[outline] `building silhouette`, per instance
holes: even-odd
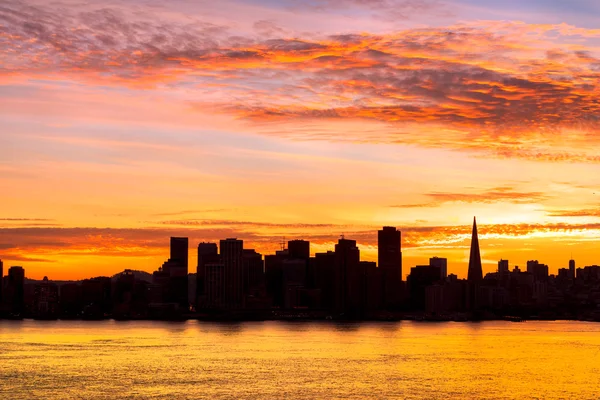
[[[314,279],[310,273],[310,242],[303,240],[292,240],[287,242],[287,254],[282,262],[282,272],[284,299],[284,308],[291,309],[313,306],[315,302],[314,295],[311,291]]]
[[[577,268],[577,278],[581,278],[581,280],[592,283],[596,283],[600,282],[600,266],[594,265],[592,266],[587,266],[583,268]]]
[[[136,278],[134,271],[127,269],[121,273],[114,277],[113,294],[113,305],[112,314],[115,319],[127,319],[144,317],[148,314],[149,291],[149,286],[148,282]]]
[[[335,303],[335,291],[336,273],[335,269],[336,265],[336,254],[332,251],[328,251],[324,253],[316,253],[314,258],[310,259],[314,273],[315,287],[320,293],[320,306],[324,309],[329,310],[333,310]]]
[[[218,245],[215,243],[208,243],[202,242],[198,244],[198,255],[196,275],[196,309],[199,310],[205,308],[204,302],[206,294],[206,273],[207,275],[206,266],[209,264],[220,264],[221,260],[218,250]]]
[[[298,258],[292,258],[289,256],[282,261],[282,280],[284,300],[284,308],[291,309],[306,306],[306,300],[303,296],[305,289],[307,266],[307,260]]]
[[[170,260],[178,265],[183,268],[188,268],[188,237],[170,237]]]
[[[459,280],[455,274],[449,274],[445,281],[441,281],[435,282],[425,287],[425,314],[438,319],[442,318],[453,319],[465,312],[466,308],[469,303],[467,296],[470,292],[468,283],[464,280]]]
[[[346,239],[342,237],[335,246],[335,296],[334,311],[338,314],[342,314],[346,316],[354,316],[359,312],[360,304],[359,300],[361,291],[360,253],[355,240]]]
[[[153,283],[150,289],[150,299],[156,315],[168,313],[168,310],[176,310],[177,313],[189,312],[188,285],[188,238],[184,237],[170,237],[170,257],[158,270],[153,273]]]
[[[271,255],[266,255],[264,259],[265,273],[265,277],[267,294],[271,299],[273,307],[278,308],[283,308],[285,304],[285,296],[283,272],[283,262],[289,258],[289,251],[286,249],[282,249]]]
[[[76,319],[82,317],[82,285],[75,283],[67,283],[60,286],[59,291],[59,301],[60,317],[66,319]]]
[[[380,268],[380,273],[382,282],[381,301],[384,308],[395,308],[400,305],[402,298],[402,263],[401,240],[401,232],[394,227],[383,227],[378,233],[378,268]]]
[[[476,220],[474,216],[473,224],[470,254],[468,272],[468,278],[467,278],[469,282],[480,282],[483,278],[482,266],[480,252],[477,229]]]
[[[186,311],[189,310],[188,287],[188,238],[184,237],[170,237],[170,248],[169,271],[170,275],[169,300],[170,300],[178,304],[181,309]]]
[[[112,312],[112,281],[110,277],[95,277],[93,278],[84,280],[81,284],[82,308],[83,317],[87,319],[100,319],[104,318]]]
[[[264,274],[264,263],[262,254],[253,249],[243,249],[243,291],[246,303],[247,304],[254,303],[254,307],[258,307],[258,303],[266,297],[266,292]]]
[[[441,279],[441,270],[440,266],[424,265],[419,265],[412,268],[407,280],[409,296],[409,302],[411,310],[420,311],[425,310],[426,300],[426,288],[440,281]]]
[[[288,247],[289,257],[292,259],[299,259],[308,260],[310,256],[310,242],[303,240],[292,240],[288,242]]]
[[[547,282],[549,274],[549,269],[547,265],[539,263],[539,261],[535,260],[527,261],[527,272],[533,275],[534,281],[539,282]]]
[[[7,276],[3,277],[4,285],[3,292],[5,309],[11,316],[22,316],[25,311],[25,286],[24,288],[25,272],[22,266],[13,266],[8,269]]]
[[[378,268],[376,262],[364,261],[360,261],[361,277],[363,281],[360,316],[362,318],[374,316],[381,308],[382,304],[382,297],[381,295],[383,284],[381,276],[381,268]]]
[[[440,269],[440,279],[442,279],[443,280],[447,278],[447,258],[433,257],[429,259],[429,265],[433,267],[436,267]]]
[[[117,305],[131,303],[134,294],[135,278],[133,271],[129,270],[125,270],[117,276],[116,281],[114,287],[114,294],[113,299]]]
[[[511,272],[508,260],[499,260],[497,271],[488,273],[483,277],[476,221],[474,218],[467,280],[448,273],[446,257],[431,257],[428,265],[414,266],[407,278],[407,291],[402,280],[401,235],[397,228],[385,227],[378,232],[380,266],[371,261],[361,261],[357,241],[342,237],[335,246],[335,250],[310,256],[310,242],[303,240],[291,240],[284,248],[264,257],[253,249],[245,249],[242,239],[224,239],[218,243],[198,243],[197,298],[187,300],[188,265],[187,238],[170,238],[170,258],[153,274],[151,284],[145,272],[126,270],[112,277],[95,277],[77,282],[59,282],[26,280],[23,267],[11,267],[1,281],[0,318],[75,319],[174,319],[199,318],[232,319],[327,318],[360,320],[369,319],[383,320],[409,318],[414,319],[455,320],[501,318],[562,318],[600,321],[600,266],[592,265],[576,269],[574,260],[569,260],[569,268],[559,268],[557,275],[549,274],[548,266],[536,260],[528,260],[526,271],[516,266]],[[188,306],[195,301],[197,314]],[[0,260],[0,276],[4,267]]]
[[[244,285],[243,280],[243,241],[233,238],[229,238],[220,241],[220,254],[222,263],[224,267],[223,276],[224,283],[223,302],[227,309],[237,310],[243,308],[243,289]]]
[[[225,309],[226,308],[225,299],[225,265],[219,261],[209,262],[204,264],[205,275],[204,282],[204,293],[201,299],[201,308],[212,312]]]
[[[59,312],[59,295],[58,286],[54,283],[49,281],[45,275],[42,282],[36,285],[34,291],[34,302],[33,317],[39,319],[57,319]]]
[[[287,247],[277,251],[274,255],[268,255],[264,257],[266,293],[270,299],[273,307],[286,310],[311,307],[320,307],[322,294],[324,289],[318,286],[318,270],[315,257],[310,258],[310,242],[303,240],[292,240],[287,243]]]
[[[506,276],[509,272],[509,261],[507,260],[502,259],[498,261],[498,273],[500,277],[502,277]]]

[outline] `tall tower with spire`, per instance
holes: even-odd
[[[472,234],[472,238],[471,243],[469,264],[468,273],[468,281],[473,282],[481,281],[483,278],[482,266],[479,245],[477,230],[476,219],[474,216]]]

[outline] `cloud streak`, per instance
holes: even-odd
[[[550,198],[547,194],[540,192],[523,192],[515,191],[513,187],[507,186],[499,186],[501,187],[492,188],[485,191],[477,191],[475,192],[471,190],[459,193],[445,192],[432,192],[424,194],[433,201],[422,203],[394,205],[390,207],[397,208],[413,208],[436,207],[448,203],[472,203],[489,204],[505,202],[515,204],[530,204],[544,201]]]
[[[600,208],[590,208],[592,209],[570,210],[557,210],[549,212],[548,215],[552,217],[600,217]]]
[[[218,226],[244,228],[271,228],[294,229],[330,228],[343,228],[343,225],[327,224],[295,223],[281,223],[259,222],[244,221],[222,220],[194,219],[185,219],[181,220],[175,220],[161,221],[158,223],[162,225],[187,226]]]
[[[437,0],[313,0],[309,2],[295,0],[298,8],[304,9],[308,8],[323,12],[331,11],[351,13],[356,10],[369,12],[370,17],[387,21],[407,20],[419,13],[426,13],[430,15],[449,15],[448,7],[442,2]]]
[[[53,221],[55,220],[43,218],[0,218],[0,222],[44,222]]]

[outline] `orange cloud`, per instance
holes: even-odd
[[[489,204],[499,202],[507,202],[515,204],[529,204],[547,200],[549,196],[541,192],[520,192],[516,191],[511,187],[504,186],[495,188],[480,192],[475,192],[471,191],[459,193],[437,192],[428,193],[425,195],[433,200],[430,202],[426,203],[399,205],[391,206],[398,208],[433,207],[441,205],[450,202],[473,203],[482,203]]]
[[[593,209],[570,210],[557,210],[549,212],[548,215],[552,217],[600,217],[600,208],[591,208]]]

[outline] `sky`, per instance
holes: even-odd
[[[495,271],[500,258],[522,267],[532,258],[549,265],[553,274],[573,257],[579,267],[600,263],[600,3],[594,0],[503,0],[272,0],[168,1],[149,0],[89,1],[8,0],[0,3],[0,256],[5,266],[22,265],[30,278],[74,279],[113,274],[128,268],[154,272],[168,257],[169,235],[190,237],[190,265],[194,267],[196,243],[235,236],[265,255],[279,249],[281,240],[310,239],[312,253],[330,250],[341,235],[358,241],[363,260],[376,260],[378,228],[385,225],[401,229],[405,275],[432,256],[448,257],[449,272],[466,278],[472,219],[477,216],[484,273]]]

